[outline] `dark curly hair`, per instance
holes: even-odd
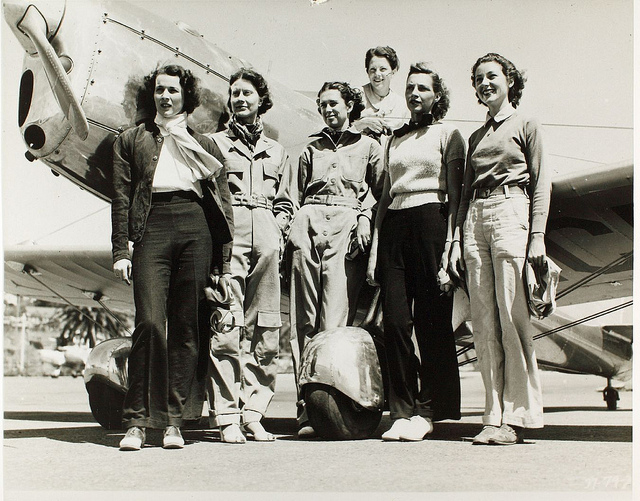
[[[508,95],[508,99],[514,108],[518,107],[525,85],[526,79],[523,72],[519,71],[512,62],[499,54],[495,53],[488,53],[477,60],[472,69],[471,79],[473,88],[476,89],[475,80],[475,72],[480,64],[491,62],[496,62],[502,67],[503,73],[507,78],[508,82],[513,82],[513,85],[509,88]],[[486,104],[481,101],[476,91],[478,102],[486,106]]]
[[[418,62],[411,65],[409,70],[408,77],[413,74],[426,74],[431,76],[433,83],[433,92],[440,95],[439,99],[435,101],[432,107],[431,113],[433,116],[434,120],[441,120],[447,114],[450,104],[450,94],[448,89],[445,85],[443,80],[437,72],[429,67],[428,63],[424,62]]]
[[[165,74],[171,76],[178,76],[183,93],[183,107],[182,111],[191,114],[200,104],[200,96],[199,79],[193,75],[191,71],[175,64],[167,64],[156,68],[152,73],[144,77],[143,84],[138,93],[137,100],[137,106],[140,113],[141,109],[147,117],[155,117],[156,111],[154,96],[156,81],[156,77],[161,74]]]
[[[365,59],[365,69],[368,71],[371,60],[374,56],[383,58],[387,59],[390,65],[392,70],[397,70],[399,67],[399,59],[395,50],[388,46],[376,46],[378,47],[371,48],[366,52]]]
[[[262,101],[258,109],[258,115],[261,115],[273,107],[273,103],[267,83],[263,76],[254,70],[246,68],[242,68],[231,75],[229,85],[229,95],[231,91],[230,87],[233,83],[241,79],[250,82],[255,88]],[[227,103],[229,110],[231,110],[230,97]]]
[[[319,107],[320,103],[319,98],[322,93],[328,90],[338,90],[346,103],[353,102],[353,108],[349,115],[349,124],[360,118],[362,112],[365,108],[364,101],[362,93],[359,89],[352,87],[346,82],[332,81],[334,82],[325,82],[318,93],[316,103],[318,107],[318,111],[321,112]]]

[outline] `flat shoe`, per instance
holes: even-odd
[[[167,426],[164,432],[163,439],[163,449],[182,449],[184,446],[184,440],[181,434],[180,429],[176,426]]]
[[[233,423],[225,426],[220,429],[221,440],[225,443],[242,444],[246,443],[246,438],[242,432],[238,424]]]
[[[245,431],[252,437],[254,441],[261,442],[272,442],[276,440],[274,435],[266,431],[260,422],[249,422],[251,423],[246,423],[242,426]]]
[[[401,441],[422,441],[425,437],[425,436],[433,431],[433,425],[430,419],[417,415],[416,415],[409,419],[409,424],[401,429],[399,437]]]
[[[383,441],[399,441],[401,433],[406,429],[410,422],[409,418],[401,418],[394,420],[392,425],[390,429],[383,433],[381,437]]]
[[[132,427],[128,428],[126,433],[119,445],[119,449],[122,451],[136,451],[141,449],[144,444],[145,440],[145,429],[137,426]]]
[[[307,439],[314,438],[318,435],[317,434],[313,427],[307,422],[308,423],[304,423],[299,427],[297,435],[301,439]]]
[[[524,439],[524,428],[520,427],[513,427],[507,424],[502,424],[500,428],[496,432],[489,440],[489,445],[514,445],[523,443]]]
[[[499,428],[495,426],[489,425],[485,425],[480,433],[475,436],[472,443],[475,445],[487,445],[490,443],[490,439],[498,432]]]

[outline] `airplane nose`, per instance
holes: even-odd
[[[59,0],[33,1],[25,0],[6,0],[2,2],[3,14],[6,22],[20,43],[27,52],[32,55],[37,54],[37,49],[31,38],[19,28],[29,8],[37,10],[42,18],[42,27],[46,38],[50,40],[56,33],[64,16],[65,8],[65,0]]]
[[[56,99],[63,113],[80,139],[85,140],[89,132],[87,119],[77,96],[73,93],[71,84],[66,70],[72,68],[72,63],[67,56],[60,56],[53,45],[61,46],[55,42],[55,35],[64,17],[65,2],[61,0],[54,0],[50,2],[28,3],[21,0],[4,0],[3,5],[3,11],[7,22],[21,44],[31,56],[38,56]]]

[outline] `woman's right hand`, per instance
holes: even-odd
[[[368,117],[362,118],[354,122],[353,124],[356,129],[361,132],[368,132],[376,134],[387,134],[389,129],[384,119],[377,117]]]
[[[121,259],[116,261],[113,266],[113,270],[116,276],[117,277],[124,281],[129,285],[131,284],[130,280],[131,278],[132,262],[128,259]]]
[[[375,276],[375,272],[377,263],[377,250],[374,250],[372,246],[369,256],[366,276],[366,280],[369,285],[374,286],[379,286],[379,284],[376,280]]]
[[[452,276],[461,281],[464,281],[463,273],[465,270],[465,265],[460,242],[458,241],[453,241],[451,247],[449,257],[449,267],[448,271]]]

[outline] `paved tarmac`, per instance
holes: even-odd
[[[120,452],[117,447],[123,433],[103,430],[92,418],[82,378],[4,378],[4,499],[52,499],[191,499],[352,499],[383,500],[424,499],[429,492],[429,499],[522,499],[526,493],[547,499],[632,499],[632,392],[621,392],[618,411],[607,411],[602,398],[603,378],[543,372],[546,427],[541,430],[531,430],[524,444],[509,447],[473,446],[468,439],[480,430],[484,391],[478,372],[462,372],[463,419],[438,423],[431,438],[420,443],[385,443],[379,436],[390,424],[386,413],[373,438],[359,441],[335,442],[318,440],[300,441],[295,438],[295,393],[292,374],[279,375],[276,395],[264,424],[279,437],[275,443],[222,444],[215,430],[185,431],[186,447],[181,450],[162,450],[160,433],[148,435],[149,445],[138,452]]]

